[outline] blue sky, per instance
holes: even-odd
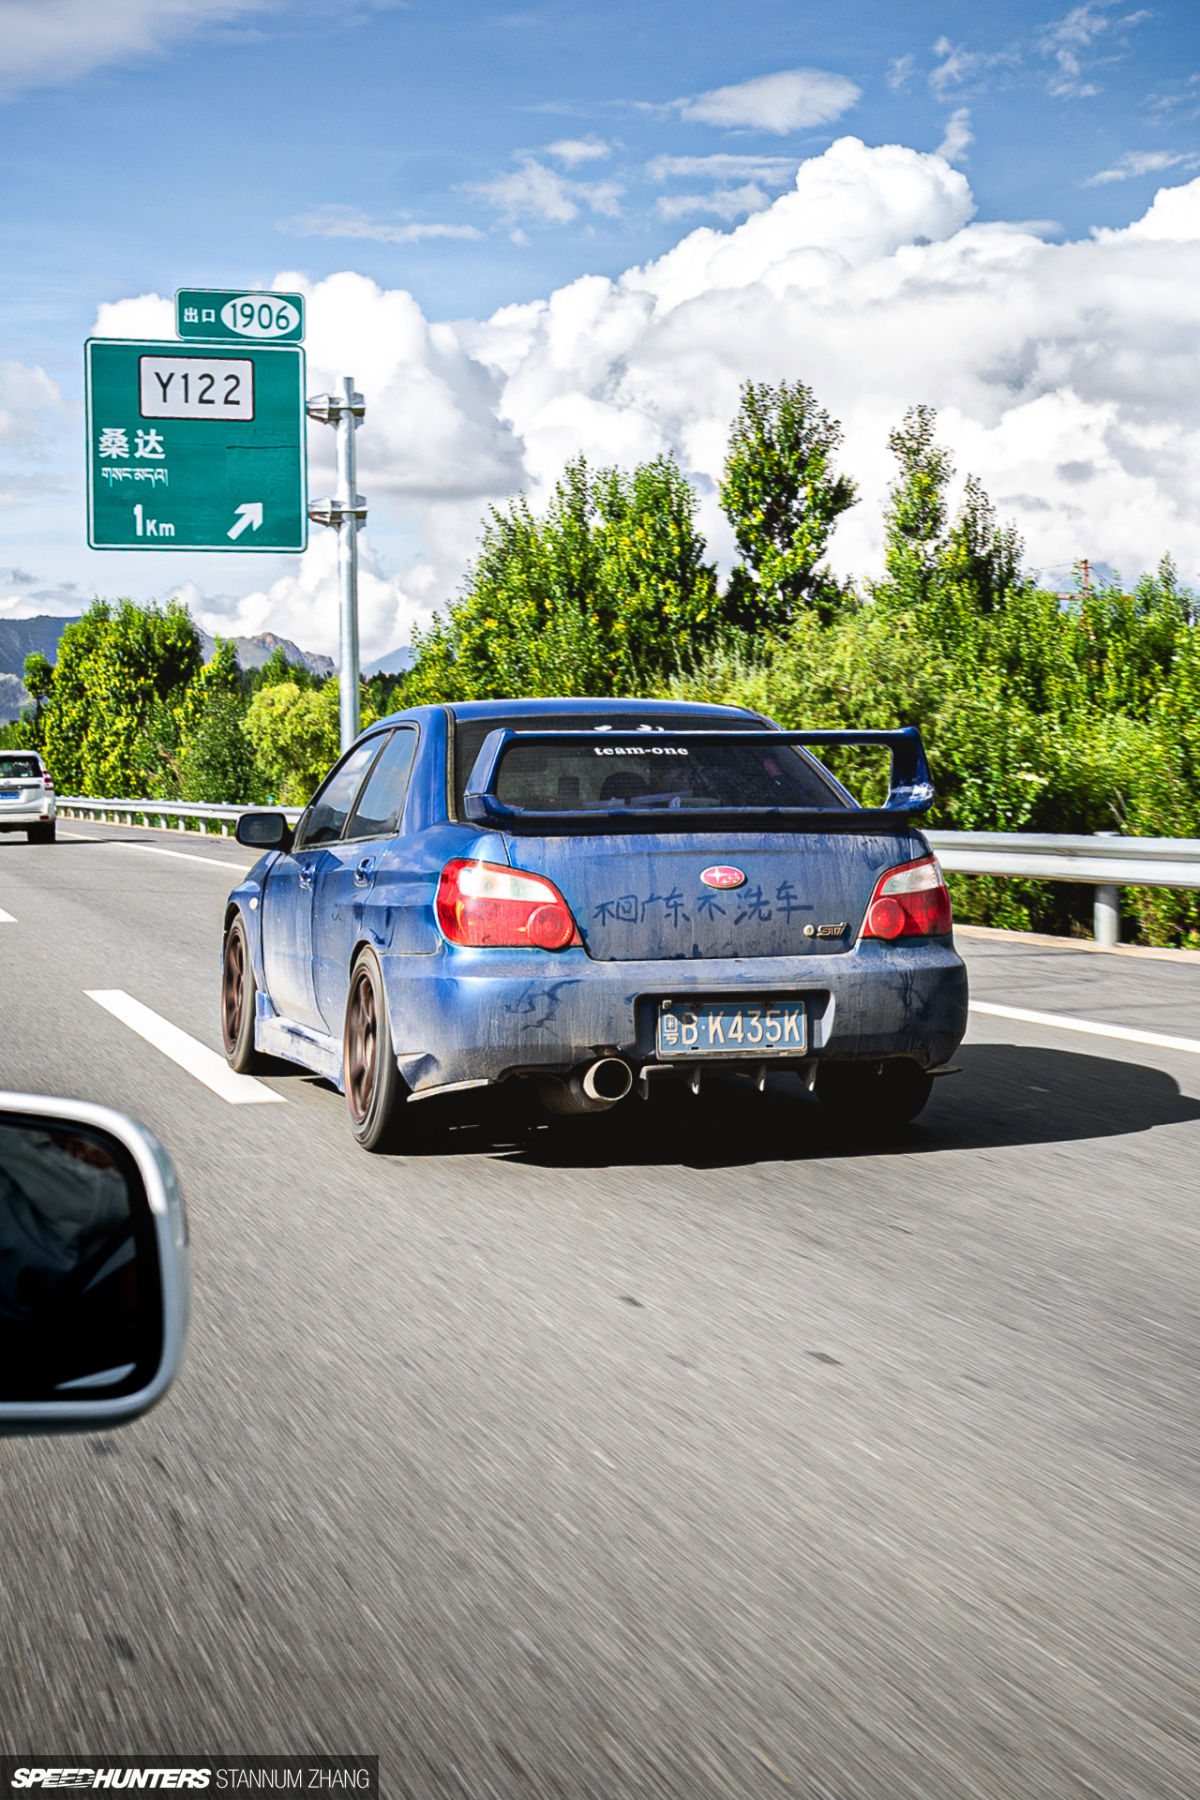
[[[53,39],[24,59],[29,86],[0,111],[4,256],[0,317],[5,353],[37,361],[70,388],[78,385],[79,345],[101,300],[182,285],[248,285],[295,266],[316,277],[347,266],[412,291],[430,317],[480,316],[507,302],[539,296],[583,271],[616,274],[719,213],[661,214],[656,202],[782,184],[791,165],[848,129],[870,142],[936,149],[952,116],[966,107],[973,141],[961,151],[982,218],[1053,220],[1071,236],[1137,216],[1155,185],[1155,169],[1088,186],[1127,158],[1188,159],[1200,153],[1200,14],[1192,0],[1155,6],[1016,3],[755,0],[528,5],[320,0],[247,6],[148,0],[94,47],[100,65],[55,82],[61,56]],[[849,102],[822,125],[766,131],[749,120],[726,125],[693,118],[673,102],[795,67],[841,76]],[[555,219],[511,187],[524,153],[570,186]],[[8,60],[19,62],[22,16],[55,14],[76,37],[80,7],[48,0],[0,4]],[[662,160],[716,156],[744,158],[744,174],[663,173]],[[356,234],[441,225],[481,235],[396,242]],[[547,144],[608,145],[608,154],[566,163]],[[145,15],[160,48],[138,55],[135,25]]]
[[[1044,241],[1072,240],[1140,218],[1160,185],[1186,184],[1200,168],[1200,20],[1194,0],[1155,5],[955,0],[736,1],[514,5],[414,0],[0,0],[0,130],[4,256],[0,276],[0,362],[43,372],[69,410],[81,397],[81,346],[100,304],[186,285],[253,286],[295,269],[315,282],[349,268],[388,290],[409,291],[428,320],[484,320],[500,306],[543,298],[585,273],[612,277],[659,256],[700,225],[728,233],[790,189],[797,169],[843,135],[942,155],[969,180],[978,222],[1035,222]],[[77,473],[62,424],[3,430],[0,439],[23,444],[24,462],[0,508],[0,563],[37,564],[39,581],[112,587],[114,567],[84,548]],[[263,580],[264,568],[208,558],[208,583]],[[125,575],[125,584],[160,589],[175,565],[153,556]],[[395,515],[390,525],[393,562],[416,529]],[[38,410],[38,394],[21,375],[14,407]]]

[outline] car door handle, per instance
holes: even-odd
[[[311,891],[313,887],[313,865],[300,865],[298,876],[299,886],[303,889]]]
[[[375,863],[375,858],[365,858],[356,865],[353,878],[355,885],[367,886],[374,869]]]

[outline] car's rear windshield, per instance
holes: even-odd
[[[485,736],[500,726],[519,731],[541,730],[588,731],[590,741],[556,745],[512,743],[504,753],[495,787],[500,802],[532,812],[598,812],[616,809],[846,808],[846,799],[811,759],[787,745],[698,742],[686,733],[755,730],[757,721],[727,716],[670,718],[622,715],[599,719],[579,717],[475,721],[460,727],[460,741],[471,730],[475,751],[462,754],[460,783],[464,783]],[[632,746],[604,742],[610,730],[645,732],[645,743]]]
[[[516,732],[549,731],[568,731],[657,730],[664,727],[675,730],[742,730],[755,728],[758,722],[752,718],[721,714],[710,717],[659,714],[653,718],[645,711],[615,709],[601,714],[563,713],[496,715],[485,718],[455,718],[455,792],[457,814],[462,817],[465,786],[485,740],[494,730],[503,729]]]
[[[36,778],[40,776],[41,771],[36,757],[6,754],[0,754],[0,781],[6,780]]]

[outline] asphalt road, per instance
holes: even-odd
[[[1200,1360],[1196,1344],[1200,1056],[982,1017],[918,1125],[872,1152],[839,1144],[787,1081],[761,1097],[741,1084],[536,1129],[471,1096],[425,1104],[423,1136],[403,1159],[369,1158],[351,1143],[338,1094],[299,1072],[270,1081],[287,1105],[229,1106],[85,996],[87,988],[121,988],[215,1048],[219,923],[236,844],[70,823],[54,848],[1,837],[0,1086],[82,1095],[138,1114],[176,1156],[193,1222],[195,1294],[191,1348],[180,1382],[155,1414],[111,1436],[0,1441],[0,1743],[38,1756],[127,1750],[379,1752],[385,1793],[423,1797],[813,1796],[824,1800],[1180,1796],[1200,1793]],[[977,942],[965,947],[979,999],[1200,1037],[1200,967]]]

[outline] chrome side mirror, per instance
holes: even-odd
[[[279,849],[285,852],[290,849],[294,834],[283,812],[259,811],[244,813],[238,819],[235,831],[237,841],[246,846],[260,850]]]
[[[31,1433],[70,1429],[105,1429],[135,1419],[162,1396],[178,1371],[188,1328],[189,1276],[186,1220],[171,1159],[152,1133],[129,1117],[97,1105],[3,1092],[0,1096],[0,1433]]]

